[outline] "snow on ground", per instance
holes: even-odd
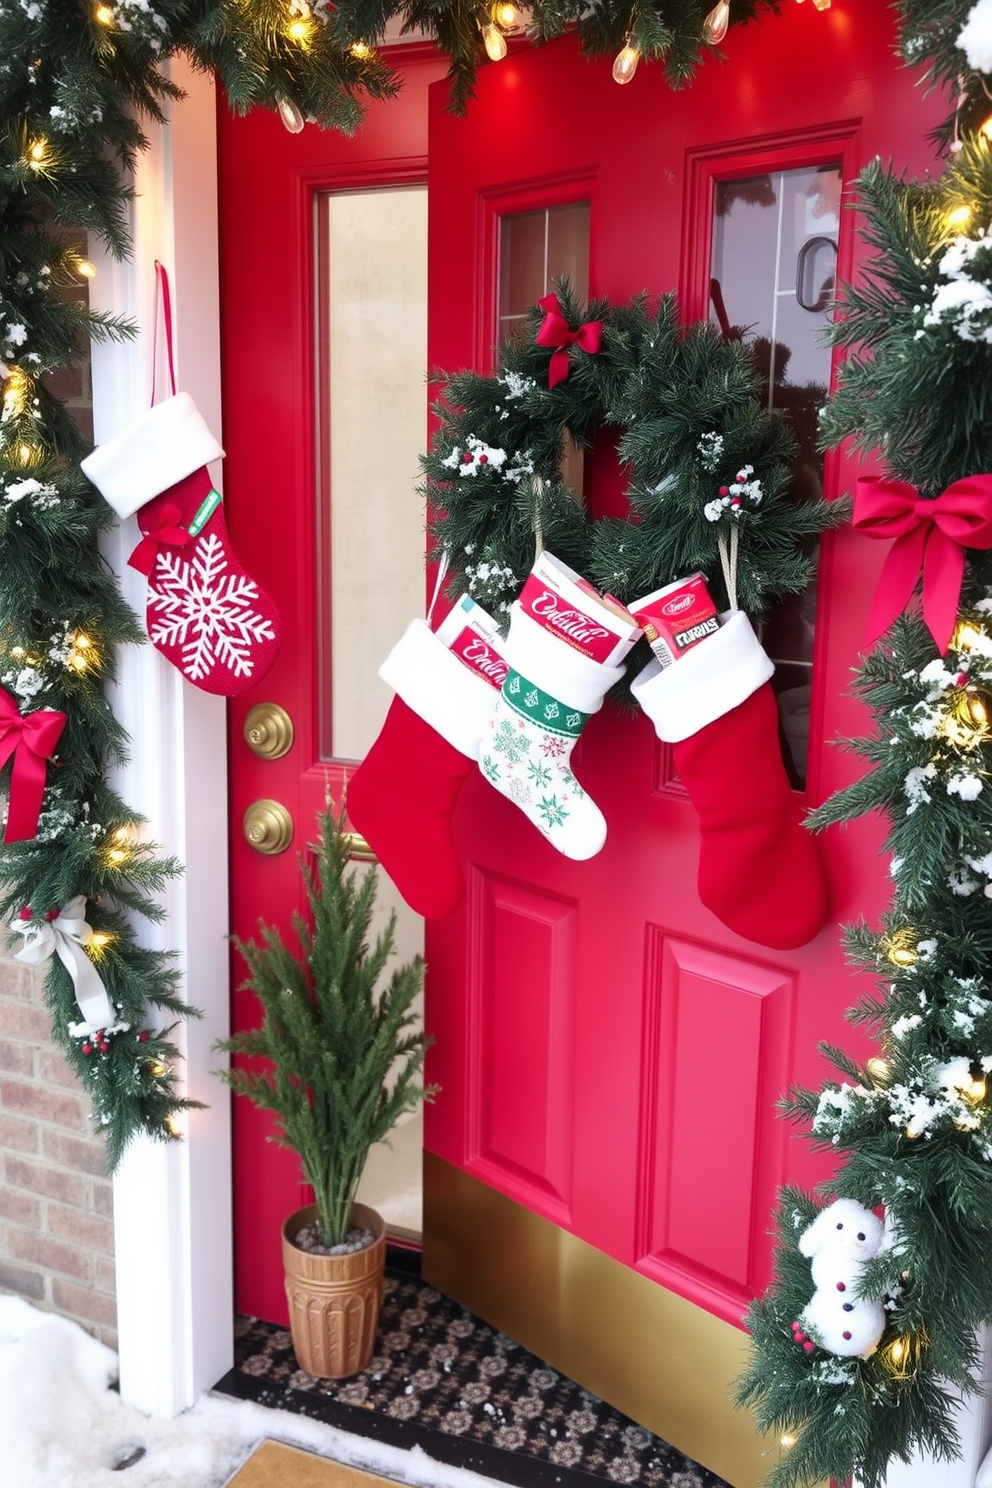
[[[124,1403],[112,1386],[117,1376],[117,1355],[68,1320],[36,1310],[19,1298],[2,1295],[0,1299],[0,1485],[4,1488],[204,1488],[220,1488],[260,1441],[269,1437],[418,1488],[502,1488],[477,1474],[435,1462],[417,1447],[408,1453],[300,1416],[217,1395],[203,1395],[190,1410],[171,1420],[152,1419]],[[145,1453],[123,1472],[113,1467],[141,1447]]]

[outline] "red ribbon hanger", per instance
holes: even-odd
[[[68,716],[56,710],[42,709],[22,716],[11,694],[0,688],[0,767],[13,755],[14,759],[10,785],[7,822],[4,843],[31,840],[36,836],[46,779],[46,763],[54,753]]]
[[[157,512],[154,519],[155,525],[141,539],[127,560],[128,564],[146,576],[151,576],[161,546],[182,547],[191,540],[191,532],[181,524],[182,512],[177,505],[166,503]]]
[[[576,344],[582,350],[595,355],[600,349],[604,321],[586,321],[573,331],[563,316],[557,296],[552,292],[538,301],[539,307],[545,311],[545,316],[535,338],[538,345],[554,348],[549,367],[549,389],[553,389],[559,382],[567,378],[569,370],[568,348]]]
[[[992,549],[992,475],[974,475],[956,481],[935,499],[925,499],[908,483],[871,477],[858,478],[852,526],[868,537],[895,540],[883,566],[870,611],[866,645],[878,639],[906,607],[922,574],[922,615],[941,655],[947,651],[956,621],[964,569],[964,548]]]
[[[147,577],[151,577],[160,546],[183,547],[190,539],[190,533],[181,523],[182,511],[177,505],[166,503],[156,512],[152,529],[145,533],[127,560],[128,564]],[[159,353],[159,326],[160,318],[164,332],[169,386],[172,397],[176,396],[171,298],[168,275],[163,263],[155,260],[155,286],[153,310],[152,378],[151,403],[153,408],[156,402]]]
[[[155,406],[158,357],[159,308],[161,302],[161,316],[165,337],[170,390],[172,395],[176,395],[176,383],[174,363],[173,331],[170,286],[167,271],[160,261],[156,260],[154,266],[156,276],[153,309],[152,379],[151,396],[151,405]]]

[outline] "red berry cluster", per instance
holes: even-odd
[[[796,1344],[801,1345],[804,1351],[811,1354],[815,1349],[815,1345],[811,1339],[803,1332],[801,1326],[798,1321],[794,1321],[791,1326],[792,1330],[793,1340]]]
[[[110,1044],[105,1030],[99,1030],[92,1036],[92,1041],[88,1039],[81,1045],[82,1054],[87,1055],[96,1052],[104,1054],[109,1053]]]

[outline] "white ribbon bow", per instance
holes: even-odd
[[[72,1025],[72,1032],[77,1035],[92,1033],[111,1027],[116,1019],[108,995],[96,968],[83,948],[92,938],[93,932],[85,918],[86,897],[80,894],[67,902],[54,920],[42,922],[13,921],[10,928],[24,936],[25,944],[13,958],[29,965],[41,965],[56,953],[70,975],[83,1023]]]

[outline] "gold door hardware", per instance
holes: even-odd
[[[245,719],[243,733],[249,747],[258,757],[274,760],[283,757],[290,749],[294,741],[294,730],[292,720],[286,711],[276,703],[261,703],[252,707]]]
[[[293,820],[287,808],[279,802],[271,799],[262,799],[251,804],[245,812],[243,820],[243,833],[250,846],[260,853],[266,855],[278,855],[290,846],[294,832]]]
[[[344,839],[348,849],[348,859],[373,863],[377,862],[376,854],[363,836],[354,832],[345,832]]]

